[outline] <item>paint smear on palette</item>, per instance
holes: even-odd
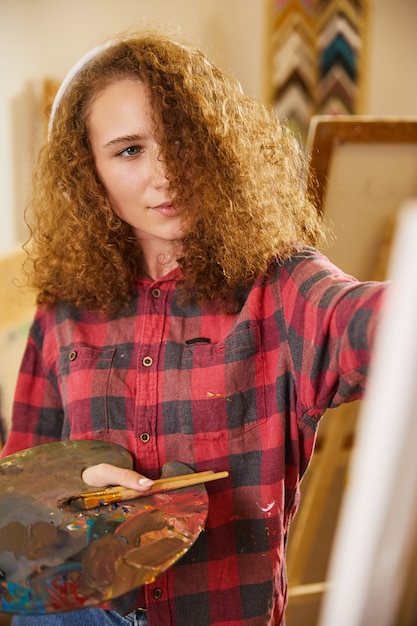
[[[112,606],[123,595],[151,581],[173,564],[191,547],[204,527],[208,511],[208,497],[204,485],[197,485],[122,503],[81,511],[59,508],[58,502],[68,495],[86,490],[80,477],[83,467],[101,462],[105,462],[129,468],[133,466],[129,452],[114,444],[95,441],[66,441],[32,448],[0,460],[0,612],[20,614],[44,614],[102,605]],[[164,465],[162,477],[191,473],[190,467],[175,462]]]

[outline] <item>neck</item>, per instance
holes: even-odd
[[[149,277],[155,281],[161,279],[169,273],[178,266],[177,260],[173,261],[168,259],[161,259],[161,260],[151,264],[147,263],[144,263],[144,270]]]
[[[147,240],[146,242],[142,241],[140,242],[143,254],[143,269],[153,280],[157,280],[165,276],[178,266],[177,259],[180,253],[180,249],[176,242],[165,242],[166,245],[161,245],[161,242],[154,242]]]

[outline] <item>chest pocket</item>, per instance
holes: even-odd
[[[61,392],[65,413],[63,433],[63,438],[73,438],[82,437],[93,438],[102,436],[108,429],[107,400],[111,366],[115,352],[114,348],[102,350],[83,346],[75,349],[67,349],[62,351],[59,358],[59,373]]]
[[[217,344],[198,343],[185,347],[179,377],[179,414],[181,433],[192,435],[194,439],[205,438],[210,439],[239,437],[247,430],[266,420],[266,409],[264,383],[265,381],[259,333],[257,326],[232,333],[225,341]]]

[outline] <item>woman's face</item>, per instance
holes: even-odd
[[[91,106],[88,118],[89,134],[94,159],[98,174],[108,194],[112,207],[119,217],[132,227],[138,241],[145,246],[182,239],[185,234],[180,225],[180,219],[173,206],[165,166],[161,159],[159,143],[156,141],[151,106],[145,86],[137,79],[122,79],[107,86],[94,100]]]

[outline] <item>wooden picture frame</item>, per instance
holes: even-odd
[[[354,116],[314,116],[310,124],[306,147],[311,160],[308,187],[316,193],[318,208],[330,225],[335,238],[324,251],[335,264],[361,280],[381,278],[381,253],[392,233],[399,207],[409,198],[417,197],[417,118]]]

